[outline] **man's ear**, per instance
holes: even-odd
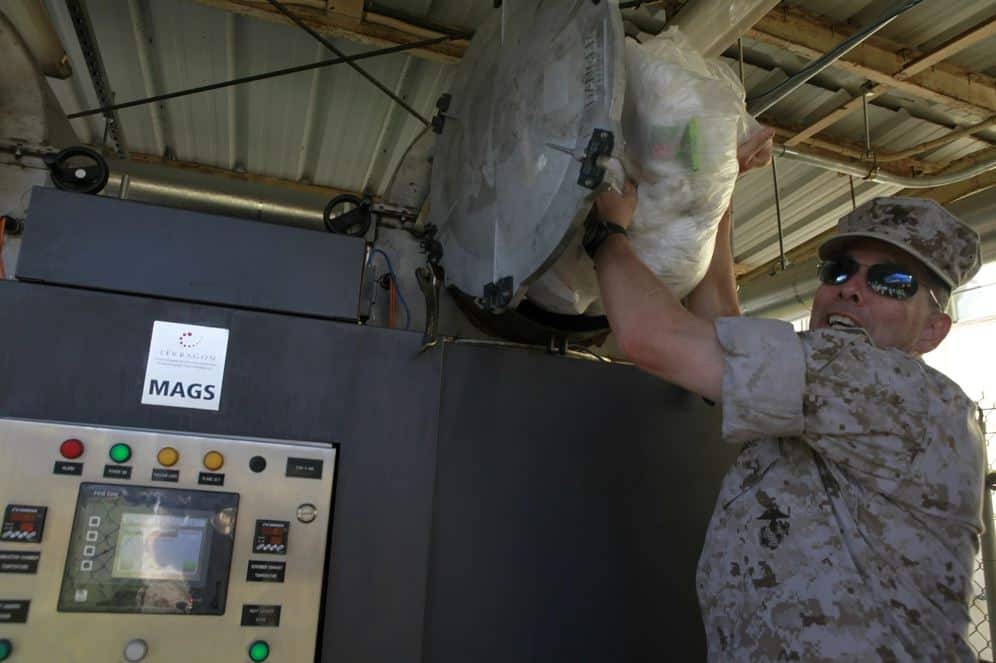
[[[942,342],[949,332],[952,326],[952,319],[945,313],[937,311],[933,311],[930,315],[914,345],[914,352],[919,355],[925,354],[933,350]]]

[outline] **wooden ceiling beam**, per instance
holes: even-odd
[[[961,51],[979,42],[996,34],[996,16],[988,21],[972,28],[945,43],[930,53],[925,54],[906,65],[893,76],[897,81],[905,81]],[[818,134],[845,117],[863,107],[862,96],[858,95],[786,141],[789,146],[797,145],[807,139]],[[871,101],[895,86],[890,83],[881,83],[864,92],[867,102]]]
[[[405,44],[426,39],[430,32],[434,36],[443,36],[443,34],[388,17],[357,10],[357,3],[352,0],[333,0],[326,5],[326,0],[299,0],[287,4],[289,10],[310,28],[324,36],[344,39],[376,47],[387,47]],[[294,24],[265,0],[192,0],[200,4],[236,14],[288,25]],[[469,44],[466,39],[454,39],[447,42],[408,51],[413,56],[432,61],[452,64],[460,61]]]
[[[966,122],[981,121],[996,112],[996,80],[989,76],[946,63],[931,64],[936,55],[923,53],[877,36],[872,36],[841,59],[834,66],[890,88],[943,105],[964,116]],[[819,58],[857,30],[849,26],[836,25],[793,6],[781,5],[761,19],[748,34],[750,38],[788,51],[808,59]],[[979,27],[979,33],[962,35],[961,43],[948,44],[946,51],[986,36],[991,28],[987,25]],[[912,65],[915,71],[929,64],[906,81],[895,77]]]
[[[946,205],[962,198],[991,188],[996,187],[996,171],[990,171],[974,178],[946,186],[929,189],[906,189],[895,195],[931,199],[942,205]]]
[[[949,40],[931,52],[920,57],[908,65],[901,71],[897,73],[895,77],[900,80],[907,80],[921,72],[986,39],[996,36],[996,17],[992,17],[987,21],[977,25]]]

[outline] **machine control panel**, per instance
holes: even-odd
[[[40,661],[212,662],[217,661],[314,661],[330,522],[336,449],[332,444],[226,438],[7,419],[0,422],[0,661],[34,663]]]

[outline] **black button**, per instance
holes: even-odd
[[[255,456],[250,459],[249,464],[249,468],[255,473],[259,473],[265,470],[267,465],[266,459],[261,456]]]

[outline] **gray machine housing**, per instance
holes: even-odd
[[[265,272],[248,273],[242,282],[216,289],[206,305],[196,272],[213,270],[209,256],[227,254],[229,238],[203,248],[204,261],[185,264],[195,278],[170,280],[168,298],[134,277],[133,262],[113,260],[112,247],[81,243],[74,271],[41,260],[46,248],[30,244],[69,242],[79,229],[47,221],[32,209],[24,250],[33,283],[0,282],[0,416],[239,437],[329,441],[339,445],[331,538],[325,582],[327,589],[318,640],[320,661],[443,662],[703,660],[706,649],[694,583],[696,563],[720,481],[737,450],[719,442],[719,412],[692,395],[634,369],[492,345],[448,343],[422,353],[420,334],[367,327],[294,312],[278,303],[269,311],[244,295],[264,286]],[[218,412],[141,405],[140,398],[153,321],[167,320],[229,329],[230,336],[223,398]],[[269,256],[278,271],[292,268],[303,250],[317,241],[354,241],[291,228],[272,228],[284,250]],[[76,196],[75,217],[95,234],[126,203]],[[173,210],[157,210],[164,222],[141,227],[149,246],[171,242]],[[307,284],[313,298],[344,286],[327,281]],[[101,289],[128,290],[132,295],[93,291],[92,270],[105,275]],[[329,295],[352,302],[356,292]]]

